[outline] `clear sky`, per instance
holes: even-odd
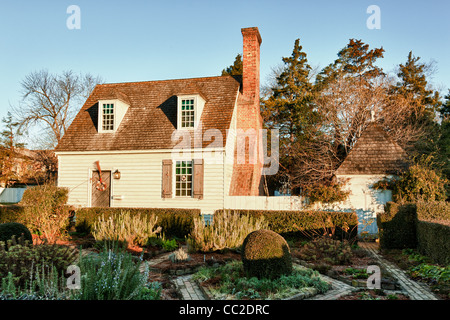
[[[291,55],[295,39],[299,38],[311,66],[323,67],[335,60],[337,52],[347,44],[350,38],[360,39],[372,48],[383,47],[386,51],[384,57],[377,64],[387,71],[391,71],[400,63],[404,63],[410,50],[425,62],[435,60],[437,69],[432,80],[434,85],[446,93],[450,85],[450,1],[444,0],[412,1],[353,0],[327,1],[322,0],[310,1],[287,0],[281,1],[246,0],[208,1],[97,0],[93,1],[69,0],[41,0],[27,1],[0,0],[0,118],[5,116],[10,104],[16,104],[21,100],[20,83],[29,72],[45,69],[55,73],[67,70],[101,76],[107,82],[125,82],[185,78],[220,75],[221,70],[233,63],[236,54],[242,52],[241,28],[258,26],[263,40],[261,50],[261,82],[265,82],[272,68],[281,63],[281,57]],[[371,4],[380,7],[381,29],[367,29],[366,22],[371,14],[365,12]],[[70,15],[66,9],[71,5],[76,5],[81,9],[80,29],[68,29],[66,22]]]

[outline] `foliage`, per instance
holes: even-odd
[[[438,263],[446,264],[446,265],[450,264],[450,227],[448,219],[447,221],[447,225],[418,220],[417,223],[417,247],[420,252],[428,256]]]
[[[415,248],[417,244],[416,231],[416,207],[413,203],[403,204],[403,205],[393,202],[388,202],[385,207],[385,211],[377,215],[377,223],[379,231],[380,241],[380,248],[385,249],[394,249]]]
[[[127,211],[131,215],[141,215],[142,218],[152,219],[153,216],[158,216],[157,227],[161,227],[162,231],[166,237],[172,238],[170,237],[184,238],[190,233],[193,227],[193,221],[194,217],[200,215],[200,209],[194,209],[162,208],[81,208],[76,211],[75,216],[75,227],[77,231],[86,233],[91,232],[92,226],[98,221],[99,217],[109,218],[111,216],[120,215],[122,211]]]
[[[305,237],[309,238],[318,232],[323,232],[324,230],[331,231],[336,238],[354,239],[357,235],[358,218],[355,212],[319,211],[310,210],[300,211],[287,211],[265,210],[234,210],[234,212],[243,215],[248,215],[257,218],[264,218],[268,226],[265,228],[280,234],[285,237],[290,236]],[[216,213],[221,212],[219,209]]]
[[[19,237],[23,237],[23,240],[28,241],[32,244],[32,236],[29,230],[25,225],[15,222],[8,222],[10,223],[6,223],[0,224],[0,242],[5,242],[15,237],[16,237],[17,240]]]
[[[204,252],[209,252],[227,249],[236,249],[240,248],[246,236],[253,231],[266,228],[267,224],[263,217],[254,217],[247,215],[242,215],[237,212],[228,210],[218,211],[214,214],[213,223],[207,226],[202,216],[194,218],[194,227],[187,241],[188,245],[189,251],[193,252],[197,251]]]
[[[186,261],[190,261],[191,259],[189,255],[187,254],[181,246],[180,248],[171,254],[170,254],[168,258],[173,262],[176,263]]]
[[[316,184],[305,186],[303,191],[303,195],[309,199],[309,203],[312,204],[317,202],[326,203],[340,202],[345,201],[348,197],[351,191],[349,190],[343,190],[343,185],[338,183],[325,183],[321,184],[317,182]]]
[[[342,272],[345,274],[350,275],[355,279],[366,279],[370,276],[367,274],[367,270],[365,269],[354,268],[350,267],[351,268],[347,268]]]
[[[233,64],[233,65],[230,66],[223,70],[221,75],[224,76],[228,75],[232,76],[241,75],[243,74],[243,65],[242,56],[241,54],[237,54],[237,55]]]
[[[416,202],[417,210],[417,218],[420,220],[424,220],[428,221],[439,222],[450,221],[450,203],[445,201],[436,201],[420,200]]]
[[[9,245],[7,251],[5,243],[0,243],[0,278],[6,277],[11,272],[16,286],[24,288],[26,282],[31,280],[36,267],[44,268],[46,272],[52,272],[53,267],[58,276],[65,272],[67,267],[75,261],[77,257],[77,251],[69,247],[52,244],[26,245]]]
[[[105,243],[116,241],[122,242],[127,244],[146,245],[149,238],[154,237],[161,232],[161,227],[156,227],[158,217],[153,215],[149,217],[139,214],[133,215],[128,211],[122,211],[122,213],[106,218],[103,214],[93,226],[92,234],[96,241],[107,242]]]
[[[420,159],[417,162],[410,166],[408,170],[401,174],[400,178],[395,183],[393,187],[393,199],[398,202],[414,202],[422,199],[429,201],[438,201],[447,199],[446,188],[448,181],[431,168],[431,157],[427,156]]]
[[[313,288],[317,289],[319,293],[323,293],[330,289],[330,285],[320,278],[318,273],[310,269],[294,267],[292,273],[275,279],[269,279],[265,278],[259,279],[255,277],[251,278],[246,277],[243,268],[242,262],[238,261],[233,261],[217,268],[211,267],[203,267],[197,273],[193,275],[193,279],[203,282],[209,280],[214,280],[215,285],[209,288],[212,293],[218,298],[239,299],[281,299],[286,298],[300,292],[308,288]]]
[[[66,204],[68,197],[68,188],[60,188],[50,184],[27,188],[20,203],[23,207],[23,213],[21,219],[26,226],[34,233],[40,235],[49,242],[54,243],[58,238],[66,236],[67,228],[69,224],[71,213],[70,208]]]
[[[450,284],[450,266],[442,267],[435,265],[425,264],[427,263],[422,263],[417,266],[411,268],[409,272],[412,277],[420,277],[429,280],[433,281],[436,283],[445,283]]]
[[[17,154],[16,155],[15,148],[22,148],[26,145],[17,142],[17,137],[22,134],[19,129],[19,123],[13,120],[12,116],[10,112],[8,112],[7,117],[2,119],[4,126],[4,130],[0,132],[0,170],[1,174],[0,177],[0,181],[2,184],[7,186],[14,183],[13,181],[18,179],[17,174],[14,169],[13,170]]]
[[[251,232],[245,239],[242,246],[241,256],[243,264],[244,271],[247,277],[255,277],[259,279],[266,278],[272,279],[280,277],[282,275],[289,275],[292,271],[292,259],[289,246],[284,238],[273,231],[262,229]]]
[[[340,265],[345,264],[349,262],[352,256],[352,252],[351,247],[347,241],[334,240],[326,235],[322,237],[318,237],[307,243],[302,247],[301,247],[299,252],[299,256],[302,260],[314,262],[320,261],[328,264],[335,265]]]
[[[155,299],[159,298],[160,286],[147,284],[148,272],[148,268],[147,264],[144,273],[140,273],[140,267],[142,260],[134,257],[130,254],[115,247],[114,249],[104,250],[99,255],[89,255],[84,257],[80,257],[79,265],[81,272],[81,288],[74,299],[87,300],[130,300],[134,299],[143,300]]]

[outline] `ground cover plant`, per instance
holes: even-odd
[[[323,293],[330,289],[330,285],[324,281],[320,279],[318,272],[297,266],[293,266],[293,271],[288,275],[283,275],[274,279],[251,277],[247,277],[241,261],[232,261],[222,266],[216,267],[203,267],[198,272],[193,275],[193,279],[199,282],[202,286],[207,287],[210,293],[217,299],[283,299],[308,290],[312,288],[316,289],[318,293]]]
[[[450,265],[440,265],[432,262],[432,261],[429,257],[422,255],[413,249],[404,249],[402,250],[394,249],[383,251],[383,256],[387,259],[393,262],[407,273],[408,276],[414,280],[419,281],[429,286],[432,292],[440,297],[441,299],[450,300]]]

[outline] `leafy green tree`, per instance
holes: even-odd
[[[243,73],[243,65],[242,56],[243,55],[239,54],[235,57],[235,59],[234,63],[225,69],[222,70],[222,76],[231,75],[229,76],[242,75]]]

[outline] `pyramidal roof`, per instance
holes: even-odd
[[[346,158],[337,170],[335,175],[370,174],[397,174],[408,167],[407,154],[404,149],[399,146],[396,142],[389,138],[386,132],[382,129],[374,122],[371,122],[363,132]]]

